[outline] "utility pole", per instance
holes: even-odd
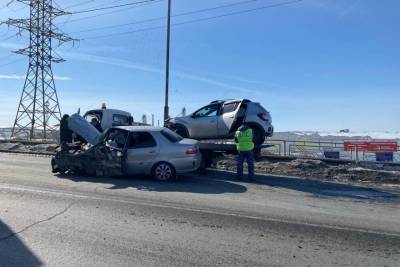
[[[169,119],[169,78],[170,58],[170,37],[171,17],[171,0],[168,0],[168,5],[167,26],[167,39],[166,60],[166,67],[165,88],[165,97],[164,116],[164,126],[166,120]]]
[[[0,24],[4,24],[18,28],[19,32],[27,30],[30,34],[30,43],[28,47],[14,52],[23,55],[28,56],[29,60],[28,69],[12,131],[12,137],[20,137],[23,135],[30,139],[40,138],[41,139],[48,139],[49,133],[54,132],[61,118],[61,113],[52,70],[51,63],[59,63],[65,60],[55,57],[52,48],[52,40],[57,40],[60,46],[63,43],[76,40],[64,34],[55,26],[53,21],[55,17],[69,14],[53,6],[52,0],[16,0],[30,7],[30,19],[10,19]]]

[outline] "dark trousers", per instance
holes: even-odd
[[[237,172],[238,178],[243,178],[243,170],[244,160],[246,159],[248,166],[248,170],[249,178],[252,179],[254,178],[254,155],[253,151],[239,151],[237,163]]]

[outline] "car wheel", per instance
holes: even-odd
[[[265,137],[260,129],[254,128],[253,127],[254,143],[256,147],[258,147],[264,143],[265,139]]]
[[[176,178],[176,174],[175,170],[171,164],[164,162],[160,162],[155,165],[153,169],[152,176],[156,179],[160,181],[169,181]]]

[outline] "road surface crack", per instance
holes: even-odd
[[[25,227],[19,231],[15,232],[11,232],[11,233],[3,237],[0,237],[0,242],[8,239],[20,234],[33,227],[44,222],[48,222],[65,213],[72,207],[74,203],[70,203],[66,208],[59,212],[47,218],[36,222],[29,225]]]

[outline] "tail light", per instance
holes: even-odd
[[[260,113],[259,115],[258,113],[258,117],[262,120],[265,121],[269,121],[269,117],[268,114],[264,113]]]
[[[186,155],[191,156],[196,155],[198,153],[198,149],[196,148],[188,148],[186,151]]]

